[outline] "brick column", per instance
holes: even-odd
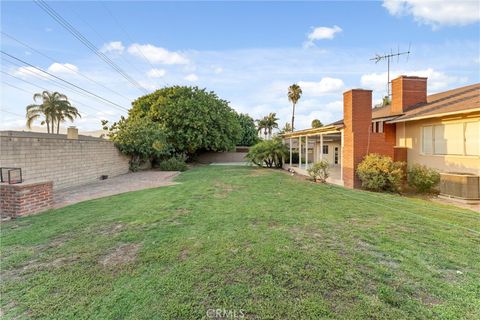
[[[342,163],[344,186],[348,188],[356,188],[361,186],[361,182],[355,172],[358,163],[360,163],[367,152],[371,121],[372,121],[372,90],[354,89],[344,93],[344,142],[342,155],[343,161]]]
[[[52,180],[47,182],[12,184],[0,184],[0,215],[2,218],[7,217],[16,218],[14,217],[33,214],[50,209],[53,205],[53,184]]]

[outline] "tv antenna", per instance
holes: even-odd
[[[374,61],[375,61],[376,64],[383,60],[387,60],[387,97],[390,97],[390,63],[393,58],[397,57],[397,63],[398,61],[400,56],[405,55],[407,55],[407,61],[408,63],[408,59],[411,52],[410,50],[411,44],[409,44],[409,46],[408,51],[400,52],[399,46],[397,49],[397,52],[395,53],[391,50],[390,54],[386,54],[382,55],[376,54],[375,57],[374,57],[369,60]]]

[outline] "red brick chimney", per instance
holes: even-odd
[[[344,129],[343,160],[343,178],[345,187],[350,188],[356,188],[361,186],[361,182],[355,173],[358,163],[360,163],[367,152],[369,135],[372,118],[372,90],[354,89],[343,93],[344,99]]]
[[[392,105],[391,109],[392,113],[397,114],[403,113],[410,108],[418,104],[427,102],[427,77],[406,76],[402,75],[392,80]]]

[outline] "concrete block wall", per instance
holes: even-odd
[[[101,175],[107,175],[111,177],[129,172],[129,158],[119,152],[112,142],[104,139],[84,136],[79,136],[77,140],[67,139],[66,135],[60,135],[13,131],[1,131],[0,136],[0,167],[21,167],[25,183],[45,181],[53,181],[53,189],[57,190],[84,184],[98,180]]]

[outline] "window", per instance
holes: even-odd
[[[328,150],[328,145],[323,145],[323,154],[328,154],[329,153]]]
[[[422,153],[427,154],[432,154],[433,152],[433,128],[432,126],[422,127]]]
[[[434,154],[443,155],[463,155],[464,151],[463,144],[464,136],[463,131],[464,123],[454,123],[450,124],[434,125]]]
[[[422,127],[421,136],[422,134],[422,153],[426,154],[445,155],[472,155],[476,156],[480,155],[480,122],[476,121],[477,122],[455,123],[449,123]]]
[[[480,154],[480,122],[469,122],[465,124],[465,151],[466,155],[475,155],[479,156]]]
[[[373,123],[372,121],[372,126],[371,126],[373,134],[374,133],[383,133],[384,125],[383,121],[375,121]]]

